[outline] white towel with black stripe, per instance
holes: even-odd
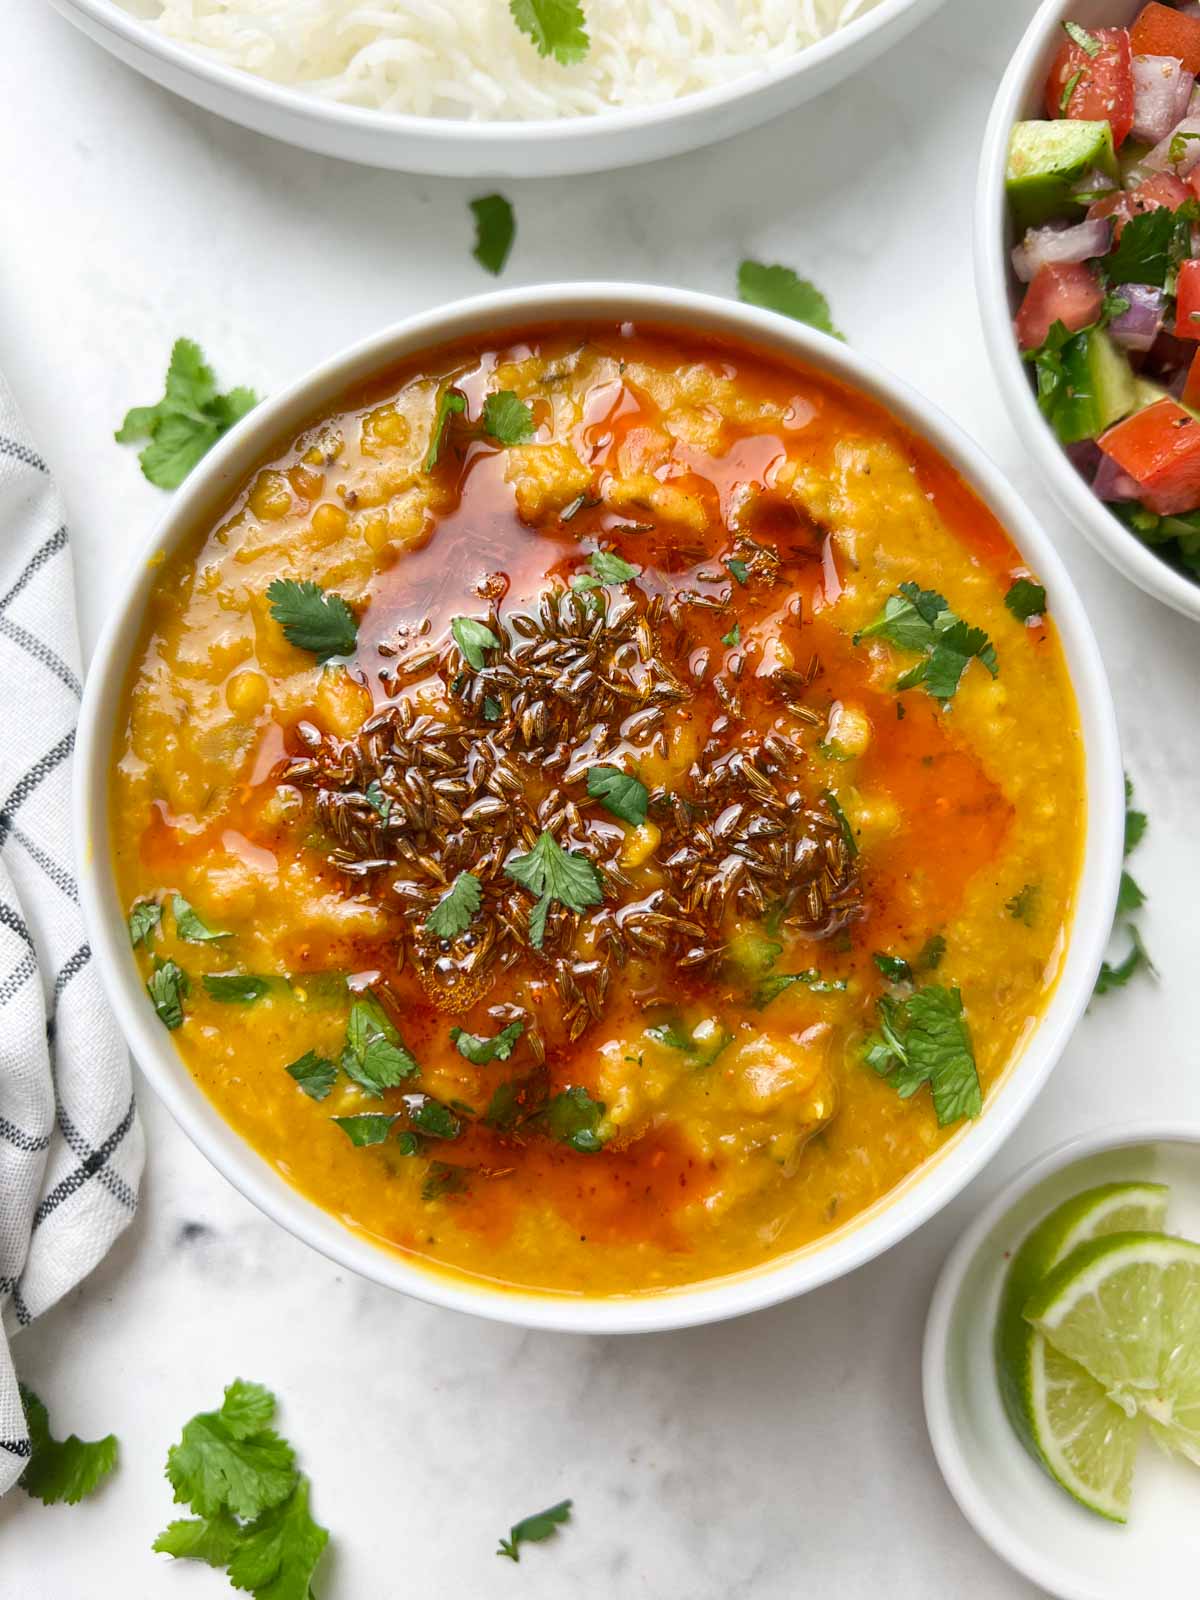
[[[63,509],[44,460],[33,449],[6,386],[0,377],[0,1311],[0,1494],[17,1481],[30,1452],[9,1341],[91,1272],[133,1216],[143,1161],[143,1137],[134,1106],[129,1058],[100,988],[81,918],[70,834],[70,771],[81,689],[72,569]]]

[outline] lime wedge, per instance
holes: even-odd
[[[1124,1521],[1130,1497],[1139,1429],[1086,1371],[1048,1345],[1042,1335],[1023,1318],[1024,1306],[1051,1270],[1082,1243],[1116,1232],[1160,1228],[1165,1220],[1169,1190],[1160,1184],[1111,1183],[1087,1190],[1060,1205],[1031,1232],[1013,1258],[1005,1280],[996,1332],[996,1362],[1000,1390],[1009,1419],[1028,1450],[1069,1493],[1093,1510],[1113,1520]]]
[[[1121,1233],[1083,1245],[1062,1261],[1033,1295],[1024,1313],[1056,1350],[1085,1369],[1129,1418],[1145,1417],[1159,1443],[1200,1465],[1200,1245],[1160,1233]]]

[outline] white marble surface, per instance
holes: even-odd
[[[1114,683],[1128,763],[1153,821],[1137,870],[1151,897],[1143,924],[1163,977],[1096,1004],[1018,1135],[958,1203],[886,1258],[801,1301],[732,1325],[622,1341],[531,1335],[424,1308],[347,1277],[258,1215],[194,1151],[146,1090],[141,1096],[150,1149],[141,1215],[101,1271],[20,1341],[17,1361],[67,1428],[121,1434],[122,1470],[98,1499],[48,1510],[15,1493],[0,1504],[1,1600],[138,1600],[228,1593],[207,1568],[168,1571],[148,1547],[172,1510],[161,1463],[180,1423],[240,1373],[276,1387],[336,1545],[318,1588],[323,1600],[416,1595],[779,1600],[798,1594],[847,1600],[924,1600],[933,1593],[1003,1600],[1034,1594],[974,1537],[942,1485],[925,1436],[919,1393],[919,1339],[932,1282],[950,1241],[1009,1172],[1070,1133],[1141,1114],[1200,1116],[1195,977],[1200,965],[1197,685],[1200,631],[1129,588],[1067,527],[1029,472],[989,379],[974,306],[967,231],[978,145],[992,91],[1035,0],[953,0],[887,61],[819,103],[717,149],[619,175],[510,186],[521,231],[505,282],[611,275],[730,293],[742,254],[790,263],[825,286],[849,339],[899,370],[951,412],[1002,462],[1050,525],[1088,602]],[[85,642],[90,647],[120,574],[163,503],[111,436],[127,405],[156,398],[172,338],[197,337],[224,379],[271,391],[350,340],[416,309],[491,286],[470,257],[469,184],[360,171],[272,144],[191,110],[108,59],[38,0],[7,0],[0,66],[0,148],[5,152],[0,252],[0,361],[65,492],[74,532]],[[515,1569],[492,1554],[508,1521],[568,1494],[576,1499],[576,1524]]]

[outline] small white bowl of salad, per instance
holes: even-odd
[[[975,233],[976,270],[985,338],[1011,420],[1060,502],[1100,552],[1138,586],[1184,614],[1200,620],[1200,4],[1136,0],[1046,0],[1032,21],[997,92],[985,139]]]

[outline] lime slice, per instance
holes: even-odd
[[[1056,1207],[1028,1236],[1012,1260],[1003,1289],[996,1336],[996,1362],[1001,1395],[1010,1420],[1028,1450],[1068,1492],[1092,1510],[1122,1522],[1128,1509],[1139,1430],[1088,1373],[1050,1346],[1022,1316],[1026,1303],[1050,1271],[1079,1245],[1114,1232],[1156,1229],[1165,1222],[1168,1194],[1166,1186],[1135,1182],[1106,1184],[1086,1191]]]
[[[1158,1233],[1122,1233],[1081,1246],[1062,1262],[1033,1295],[1025,1314],[1060,1353],[1084,1367],[1129,1418],[1145,1416],[1157,1441],[1200,1465],[1200,1245]]]

